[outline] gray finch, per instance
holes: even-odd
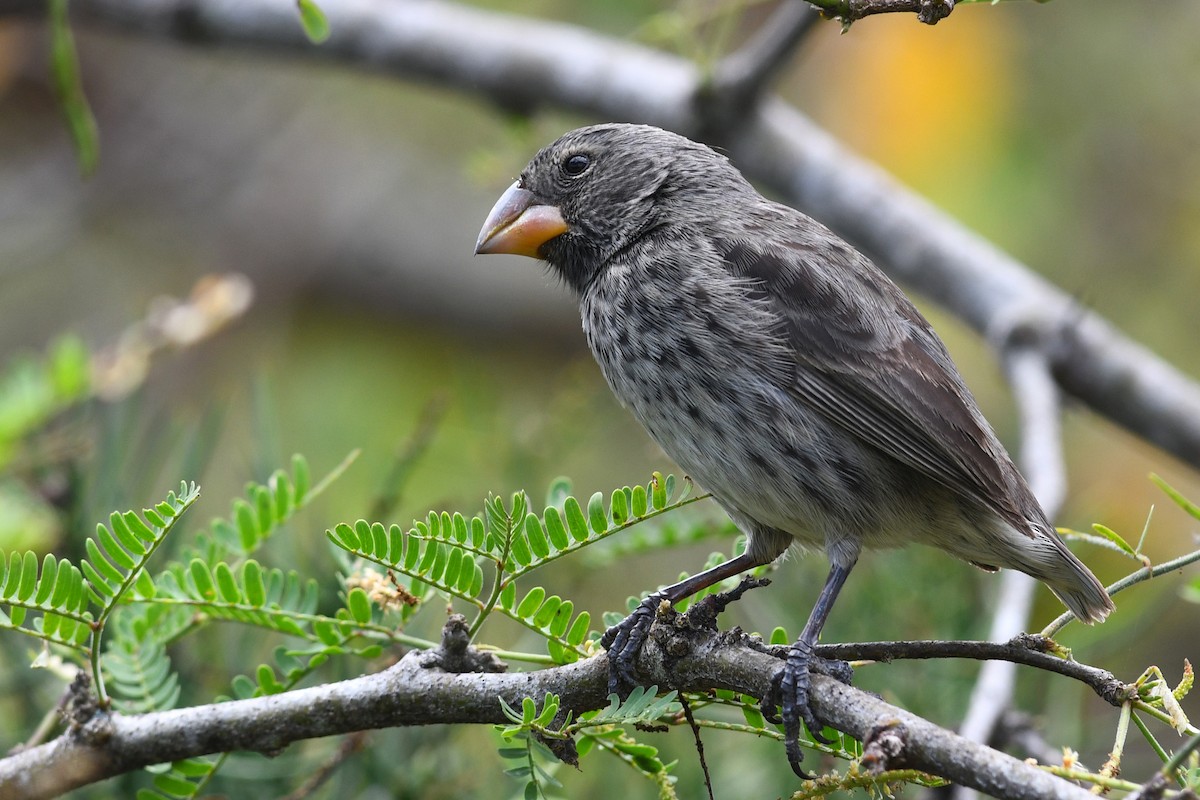
[[[1096,577],[1066,548],[970,394],[940,339],[900,289],[860,253],[814,219],[761,196],[723,155],[681,136],[649,126],[604,124],[571,131],[536,155],[488,216],[476,247],[476,253],[515,253],[542,259],[577,292],[587,341],[611,389],[674,461],[711,494],[749,539],[745,554],[652,595],[604,637],[615,690],[636,683],[634,660],[659,606],[778,557],[792,544],[825,549],[832,569],[810,618],[763,704],[769,713],[781,704],[790,763],[800,775],[799,720],[820,738],[821,727],[808,707],[809,668],[824,669],[811,654],[832,603],[863,548],[891,548],[915,542],[936,547],[984,569],[1014,568],[1043,582],[1078,618],[1089,623],[1103,620],[1114,606]]]

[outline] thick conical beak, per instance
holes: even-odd
[[[539,250],[544,243],[569,230],[558,208],[554,206],[537,204],[534,194],[523,188],[516,182],[505,191],[488,215],[480,233],[475,248],[475,254],[516,254],[540,259]]]

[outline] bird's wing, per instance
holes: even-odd
[[[735,238],[711,238],[730,273],[751,280],[751,292],[768,303],[780,316],[782,329],[795,353],[794,391],[799,399],[851,434],[941,484],[992,509],[1025,533],[1042,512],[976,406],[940,339],[903,293],[862,255],[816,223],[787,208],[790,217],[775,217],[749,226]]]

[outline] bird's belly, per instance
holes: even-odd
[[[581,300],[587,341],[614,393],[674,461],[698,484],[712,493],[740,524],[767,526],[810,544],[832,546],[844,539],[850,547],[894,547],[914,540],[932,542],[955,534],[962,522],[944,491],[831,422],[794,387],[795,356],[760,308],[709,276],[704,288],[705,303],[684,301],[696,292],[694,274],[679,275],[676,293],[614,269]]]
[[[612,389],[671,458],[701,486],[711,492],[725,507],[759,524],[785,532],[803,542],[824,546],[831,537],[853,539],[866,547],[901,543],[887,540],[896,505],[887,505],[886,484],[872,465],[874,458],[856,439],[835,428],[787,389],[774,385],[760,370],[731,368],[706,369],[701,365],[680,363],[677,368],[635,358],[601,366]]]

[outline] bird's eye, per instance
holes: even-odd
[[[581,174],[590,166],[591,160],[586,154],[574,154],[565,159],[562,166],[564,172],[570,176],[577,176]]]

